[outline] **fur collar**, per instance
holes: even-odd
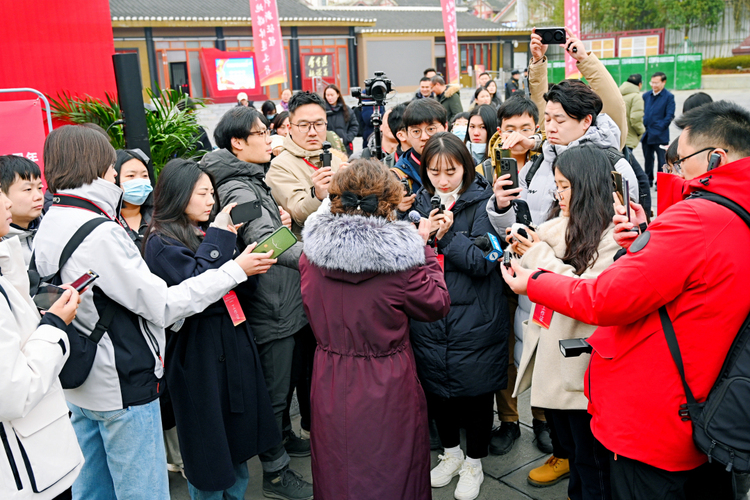
[[[371,272],[382,273],[393,273],[407,270],[425,264],[424,243],[412,224],[404,221],[389,222],[383,218],[357,215],[334,215],[327,211],[318,211],[315,216],[308,219],[303,230],[304,252],[311,263],[323,269],[338,270],[354,274]]]

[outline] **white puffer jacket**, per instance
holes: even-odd
[[[0,243],[0,283],[9,300],[0,295],[0,410],[0,437],[3,449],[0,453],[0,498],[6,500],[29,499],[52,499],[70,487],[78,475],[84,460],[68,415],[68,410],[58,376],[69,354],[68,336],[64,331],[51,324],[40,325],[40,317],[28,294],[29,284],[19,238],[11,238]]]

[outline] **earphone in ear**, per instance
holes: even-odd
[[[708,166],[707,171],[710,171],[718,167],[721,161],[721,155],[720,155],[716,153],[712,153],[710,156],[709,162]]]

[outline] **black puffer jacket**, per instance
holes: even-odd
[[[338,104],[332,107],[326,102],[327,124],[327,130],[335,132],[343,141],[347,149],[347,154],[352,154],[352,149],[351,144],[356,136],[359,129],[358,122],[352,109],[345,105]],[[345,118],[344,107],[346,107],[348,114],[348,120]]]
[[[496,268],[497,264],[486,261],[481,250],[472,244],[475,238],[489,232],[495,234],[485,210],[486,202],[492,194],[491,185],[482,177],[478,175],[467,191],[461,195],[453,208],[454,225],[438,243],[439,252],[445,256],[445,278],[451,299],[451,308],[447,318],[430,323],[411,320],[411,338],[420,379],[426,392],[445,397],[475,396],[503,389],[507,386],[508,338],[510,329],[508,305],[502,291],[502,280]],[[423,187],[417,194],[415,209],[429,214],[431,196]]]

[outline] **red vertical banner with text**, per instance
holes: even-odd
[[[0,155],[14,155],[24,157],[37,163],[42,171],[44,171],[43,158],[43,150],[46,137],[42,111],[43,105],[40,99],[0,102]],[[43,177],[43,185],[46,190],[46,182]]]
[[[257,60],[258,73],[261,86],[281,84],[287,81],[285,57],[276,0],[250,0],[250,6],[252,19],[253,47]]]
[[[565,26],[571,31],[573,35],[580,39],[581,35],[580,30],[579,0],[564,0],[565,22]],[[581,75],[577,67],[575,58],[574,60],[566,51],[565,56],[565,74],[566,78],[576,78],[580,79]]]
[[[448,74],[446,79],[448,84],[454,84],[458,85],[460,80],[459,51],[458,52],[457,30],[455,0],[441,0],[442,14],[445,34],[446,54],[446,70]]]

